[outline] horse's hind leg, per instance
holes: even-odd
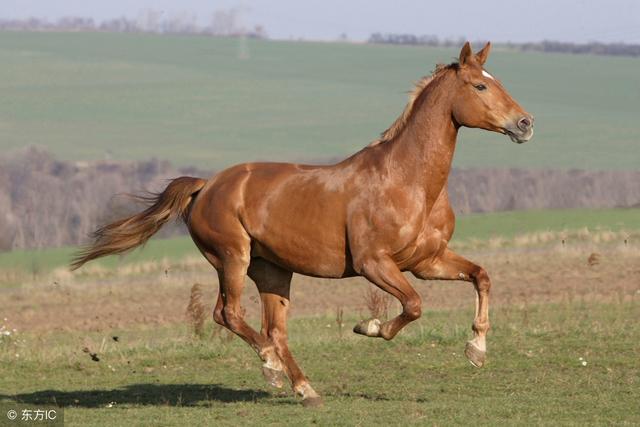
[[[309,383],[306,377],[293,357],[288,347],[287,330],[287,319],[290,303],[289,293],[292,273],[264,260],[256,258],[252,260],[248,271],[249,275],[256,284],[260,293],[263,308],[262,329],[261,333],[275,346],[276,353],[282,362],[280,366],[269,366],[266,362],[262,370],[269,381],[271,374],[278,375],[278,369],[283,369],[291,381],[293,390],[302,397],[304,406],[316,406],[322,404],[322,400]]]
[[[244,280],[247,270],[247,263],[241,256],[235,257],[229,255],[223,262],[205,251],[205,256],[214,266],[218,273],[220,288],[213,316],[215,322],[227,328],[245,341],[254,349],[265,364],[269,366],[278,365],[280,361],[271,342],[265,337],[249,326],[244,320],[240,302],[244,284]],[[234,254],[230,250],[229,254]]]

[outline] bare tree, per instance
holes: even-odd
[[[216,10],[212,16],[209,29],[210,33],[217,36],[228,36],[241,34],[242,31],[238,24],[239,13],[237,9],[232,8],[228,10]]]

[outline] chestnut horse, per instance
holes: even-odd
[[[502,133],[519,143],[529,140],[533,133],[533,118],[515,102],[496,78],[482,68],[490,52],[490,43],[475,55],[467,42],[461,50],[458,63],[437,67],[435,72],[419,82],[402,114],[376,141],[340,163],[328,167],[281,163],[249,163],[233,166],[206,180],[183,176],[172,181],[165,190],[151,198],[147,210],[96,230],[94,243],[76,256],[72,265],[74,269],[95,258],[123,252],[145,243],[160,227],[173,217],[182,216],[198,249],[217,271],[220,289],[213,315],[214,320],[239,336],[255,350],[263,362],[263,374],[272,385],[281,386],[284,373],[305,405],[318,405],[322,401],[290,353],[287,337],[287,315],[290,305],[290,285],[293,272],[323,278],[362,276],[400,301],[403,312],[386,323],[374,318],[355,325],[355,333],[390,340],[405,326],[421,316],[421,298],[401,272],[408,271],[422,279],[457,280],[472,282],[477,294],[475,317],[472,328],[474,336],[466,345],[465,355],[477,367],[484,365],[486,349],[485,337],[489,328],[488,301],[491,284],[487,272],[483,268],[448,249],[447,245],[454,231],[455,219],[447,194],[447,183],[459,128],[463,126]],[[262,327],[259,333],[244,321],[240,304],[246,274],[256,283],[262,302]]]

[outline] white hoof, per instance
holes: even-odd
[[[465,348],[465,354],[471,364],[476,367],[481,367],[485,364],[486,356],[486,351],[481,350],[473,341],[468,341]]]
[[[373,318],[375,319],[364,320],[355,325],[352,332],[363,335],[370,337],[380,337],[380,332],[381,320]]]
[[[306,382],[294,387],[294,392],[303,398],[303,405],[308,406],[317,406],[322,405],[322,400],[320,397],[310,385],[310,384]]]
[[[319,407],[323,406],[323,400],[308,383],[304,383],[294,387],[294,390],[298,395],[302,397],[302,405],[305,407]]]

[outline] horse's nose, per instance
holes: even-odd
[[[517,123],[518,128],[522,131],[525,132],[529,130],[530,130],[533,125],[534,120],[533,116],[523,116]]]

